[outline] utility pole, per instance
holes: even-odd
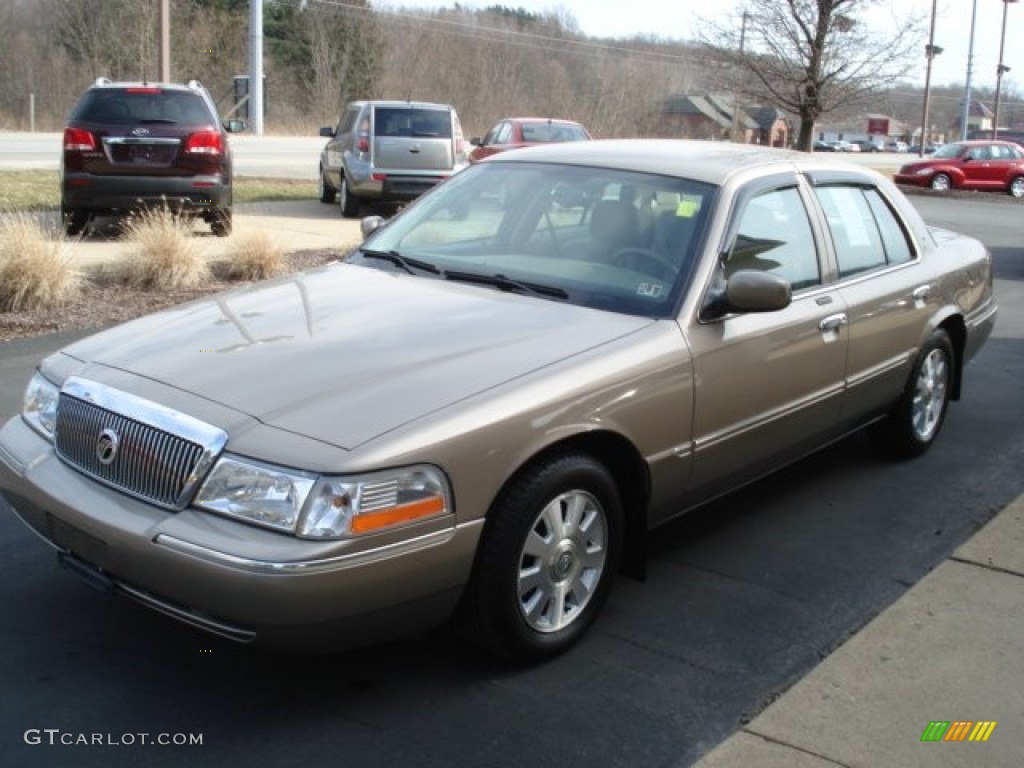
[[[972,95],[972,79],[973,57],[977,8],[977,0],[973,0],[972,9],[972,17],[970,29],[968,58],[967,62],[965,92],[964,95],[964,104],[961,123],[961,140],[966,140],[968,137],[968,127],[970,115],[970,107]]]
[[[740,141],[741,132],[740,109],[740,99],[738,91],[734,93],[732,136],[733,143]],[[746,25],[749,15],[746,10],[742,12],[741,29],[739,44],[739,51],[741,60],[744,55]]]
[[[927,61],[923,111],[921,127],[921,135],[918,156],[923,157],[927,145],[930,93],[930,82],[933,58],[944,50],[940,47],[934,45],[935,24],[937,0],[933,0],[930,27],[929,42],[926,46],[926,57]]]
[[[263,0],[250,0],[250,30],[248,101],[249,125],[253,134],[259,136],[263,135]]]
[[[1010,71],[1010,67],[1004,65],[1004,54],[1008,5],[1012,2],[1017,2],[1017,0],[1003,0],[1004,5],[1002,17],[1002,22],[1001,37],[998,62],[994,106],[992,138],[994,139],[998,138],[1001,85],[1002,78],[1005,73]]]
[[[170,82],[170,17],[169,4],[170,0],[160,0],[159,7],[159,78],[161,82]]]

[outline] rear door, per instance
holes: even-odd
[[[387,171],[452,171],[455,159],[455,147],[454,124],[452,113],[449,108],[421,107],[412,105],[390,106],[377,105],[374,110],[373,123],[373,150],[372,163],[376,169]]]
[[[919,247],[895,205],[877,187],[860,181],[822,178],[815,186],[814,193],[826,217],[838,273],[838,287],[847,309],[850,341],[846,375],[847,391],[843,410],[846,421],[852,422],[887,411],[902,392],[913,360],[929,319],[935,312],[938,292],[935,276],[921,259]]]

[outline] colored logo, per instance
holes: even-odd
[[[953,742],[969,741],[974,742],[983,742],[988,740],[997,725],[997,721],[931,721],[922,734],[920,741],[925,742],[936,742],[940,741]]]

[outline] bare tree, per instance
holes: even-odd
[[[746,0],[746,11],[730,25],[705,21],[702,41],[719,61],[728,66],[727,86],[748,99],[764,100],[799,117],[798,149],[811,150],[816,120],[858,102],[905,75],[905,66],[912,51],[923,50],[924,32],[923,19],[916,15],[890,21],[887,32],[879,32],[868,23],[867,12],[880,5],[880,0]]]

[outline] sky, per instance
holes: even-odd
[[[742,8],[742,0],[458,0],[461,7],[482,8],[492,5],[503,5],[533,12],[569,12],[576,20],[583,33],[593,37],[619,37],[640,34],[669,39],[689,40],[695,38],[698,16],[711,14],[723,18]],[[932,85],[963,84],[966,79],[973,5],[977,5],[971,81],[974,86],[994,88],[999,55],[1003,3],[999,0],[935,0],[937,8],[935,19],[935,45],[945,50],[932,61]],[[1024,0],[1008,5],[1004,64],[1012,69],[1003,78],[1003,89],[1024,90],[1024,37],[1024,4]],[[928,21],[934,0],[881,0],[871,13],[870,21],[882,28],[892,28],[893,17],[902,18],[909,11],[918,12]],[[454,7],[454,0],[373,0],[372,5],[378,9]],[[924,87],[926,61],[922,47],[920,60],[908,67],[906,81]]]

